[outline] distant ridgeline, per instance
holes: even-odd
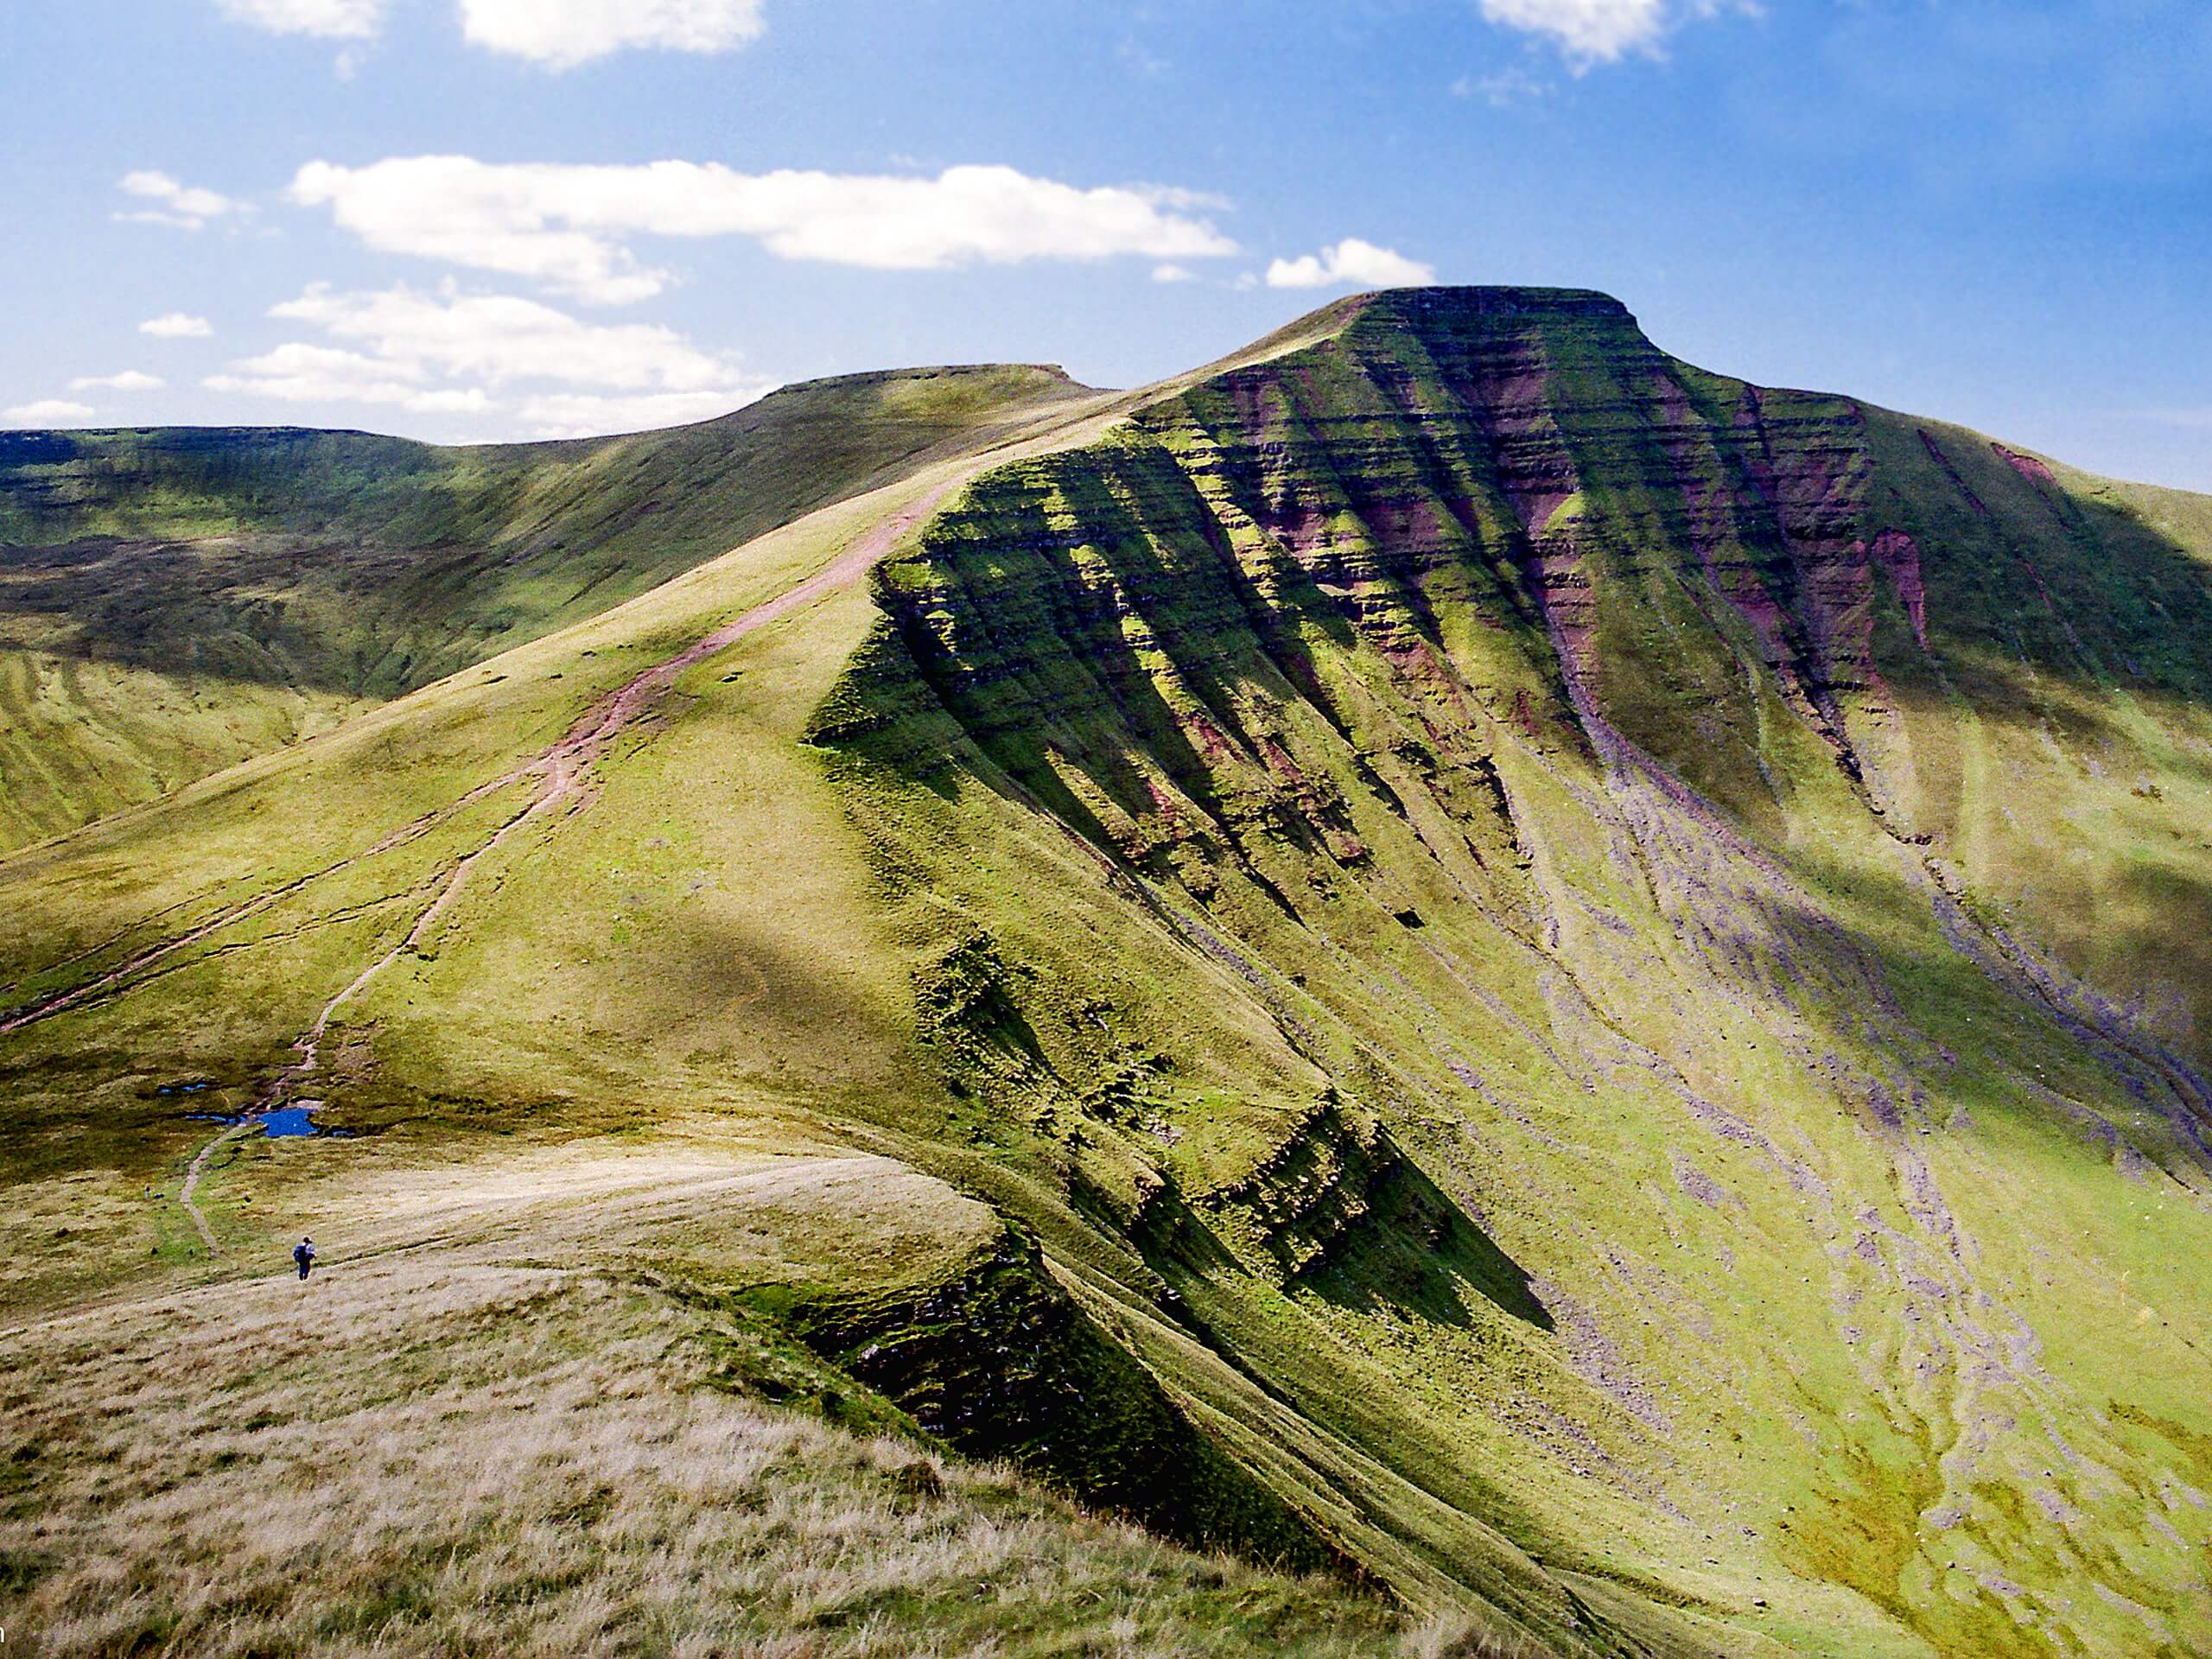
[[[368,702],[390,698],[624,601],[770,529],[906,471],[943,448],[1084,394],[1055,368],[989,365],[844,377],[785,388],[724,418],[625,437],[445,448],[365,433],[224,428],[0,434],[0,849],[60,830],[332,725]]]

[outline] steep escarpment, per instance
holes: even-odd
[[[1615,302],[1555,295],[1501,321],[1485,305],[1416,295],[1379,299],[1324,346],[1232,372],[1142,412],[1110,442],[995,479],[938,532],[946,555],[975,546],[983,593],[957,556],[907,577],[897,612],[916,660],[942,669],[949,699],[982,741],[1038,751],[1007,760],[1030,784],[1046,787],[1046,753],[1081,749],[1083,726],[1134,709],[1170,777],[1217,760],[1247,787],[1203,786],[1225,801],[1298,788],[1258,713],[1232,709],[1243,667],[1304,699],[1364,751],[1387,749],[1359,690],[1319,683],[1313,645],[1357,643],[1422,709],[1408,741],[1465,739],[1479,716],[1556,748],[1630,743],[1740,817],[1771,822],[1784,792],[1745,740],[1769,689],[1854,777],[1862,767],[1846,708],[1881,690],[1869,651],[1878,601],[1904,605],[1918,582],[1908,536],[1860,534],[1870,472],[1862,411],[1841,400],[1763,391],[1673,364],[1646,342]],[[1090,782],[1134,822],[1173,816],[1104,762]],[[927,587],[935,579],[963,584],[989,621],[955,639],[945,632],[960,613]],[[993,559],[1009,541],[1051,557],[1052,593]],[[1008,672],[1000,639],[1033,637],[1033,620],[1049,624],[1048,659]],[[1316,835],[1331,819],[1325,791],[1291,810]],[[1157,648],[1173,669],[1151,685],[1145,653]],[[1742,655],[1764,676],[1747,684]]]
[[[2204,1474],[2192,1449],[2211,1213],[2192,937],[2156,958],[2150,892],[2192,914],[2212,874],[2183,816],[2202,804],[2207,570],[2144,505],[1989,442],[1836,397],[1757,389],[1668,359],[1605,297],[1553,290],[1410,290],[1344,308],[1325,335],[1147,404],[1098,442],[982,474],[876,582],[882,620],[814,723],[888,897],[925,953],[987,930],[997,972],[993,1028],[1027,1033],[1020,1059],[956,1071],[963,1097],[1017,1112],[1076,1208],[1160,1275],[1186,1328],[1319,1436],[1271,1477],[1300,1503],[1355,1491],[1344,1535],[1402,1586],[1440,1570],[1553,1640],[1630,1641],[1584,1594],[1596,1582],[1680,1610],[1668,1643],[1720,1618],[1817,1652],[2164,1652],[2203,1643]],[[1229,1420],[1255,1414],[1138,1331],[1139,1348]],[[1518,1560],[1444,1541],[1471,1520]],[[2122,938],[2092,914],[2098,897],[2125,893]],[[1347,1451],[1371,1464],[1364,1484],[1320,1472]]]

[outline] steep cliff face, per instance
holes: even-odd
[[[1558,1643],[1690,1645],[1719,1617],[1819,1653],[2162,1653],[2212,1643],[2202,1320],[2212,1308],[2212,1097],[2201,1079],[2212,595],[2192,504],[2085,480],[1984,440],[1834,397],[1752,388],[1667,358],[1612,300],[1577,291],[1410,290],[1347,307],[1327,336],[1146,404],[1097,443],[982,474],[876,582],[882,621],[815,721],[887,893],[919,944],[988,927],[1010,1045],[944,1054],[948,1079],[1032,1126],[1079,1212],[1160,1274],[1181,1320],[1301,1425],[1271,1478],[1402,1587],[1456,1580]],[[1141,1332],[1131,1338],[1176,1385],[1264,1438],[1259,1409]],[[1679,1610],[1640,1634],[1593,1585]]]

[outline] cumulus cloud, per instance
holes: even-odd
[[[150,336],[167,339],[210,337],[213,332],[212,323],[204,317],[177,311],[143,321],[138,326],[139,332]]]
[[[711,54],[739,47],[763,32],[760,0],[460,0],[464,36],[474,44],[563,70],[626,48],[652,48]]]
[[[167,384],[162,378],[135,370],[129,370],[109,375],[78,377],[69,383],[70,390],[79,391],[101,389],[128,391],[159,390]]]
[[[794,171],[747,175],[718,164],[670,161],[628,167],[486,163],[465,156],[391,158],[358,169],[319,161],[301,168],[289,190],[295,202],[329,207],[336,223],[372,247],[522,277],[594,303],[627,304],[662,291],[671,273],[642,264],[623,238],[632,235],[753,237],[777,257],[888,270],[942,270],[970,264],[1141,256],[1164,261],[1219,256],[1236,250],[1203,213],[1223,204],[1190,191],[1153,186],[1080,188],[996,166],[955,166],[932,177],[848,175]]]
[[[474,44],[560,71],[620,50],[641,48],[709,54],[733,49],[758,36],[763,31],[762,0],[458,0],[458,15],[465,39]],[[391,10],[391,0],[216,0],[219,11],[232,19],[272,33],[358,41],[376,37]],[[350,53],[339,59],[340,78],[349,78],[355,65]]]
[[[709,419],[756,398],[770,389],[765,383],[732,391],[664,392],[618,396],[578,393],[550,393],[529,397],[521,404],[518,412],[524,427],[535,436],[553,438],[575,437],[663,428]]]
[[[231,19],[272,32],[340,39],[367,39],[377,34],[387,6],[387,0],[218,0],[219,10]]]
[[[1372,288],[1425,285],[1435,280],[1433,266],[1357,238],[1346,238],[1336,244],[1296,259],[1274,259],[1264,276],[1268,287],[1281,289],[1319,289],[1343,284]]]
[[[1184,265],[1172,262],[1158,264],[1152,272],[1152,281],[1164,284],[1186,283],[1196,279],[1196,273]]]
[[[535,378],[626,391],[701,391],[729,386],[737,377],[730,361],[701,351],[668,327],[648,324],[593,325],[534,301],[510,296],[426,295],[403,286],[376,292],[340,292],[317,283],[296,300],[272,307],[270,316],[315,325],[332,337],[367,346],[380,360],[493,382]]]
[[[207,377],[201,383],[209,389],[292,402],[339,402],[398,405],[421,413],[451,409],[450,402],[438,397],[438,390],[421,384],[426,377],[419,365],[395,364],[349,350],[290,341],[264,353],[235,361],[228,372]]]
[[[319,283],[270,311],[276,319],[308,325],[333,343],[290,342],[260,356],[241,359],[203,383],[213,390],[293,401],[384,404],[417,413],[470,413],[492,410],[510,388],[518,389],[520,419],[541,435],[570,435],[699,419],[734,408],[768,390],[768,383],[746,374],[732,358],[702,351],[671,329],[655,325],[595,326],[533,301],[512,296],[423,293],[404,286],[377,291],[340,291]]]
[[[252,212],[251,206],[207,188],[186,186],[168,174],[156,170],[138,170],[124,175],[118,188],[132,197],[152,203],[151,207],[115,213],[116,219],[129,222],[150,222],[192,231],[202,229],[208,219]]]
[[[95,412],[92,407],[81,403],[62,399],[44,399],[16,405],[0,411],[0,420],[14,427],[34,428],[80,424],[89,420]]]
[[[1756,10],[1751,0],[1479,0],[1480,13],[1491,23],[1552,40],[1577,65],[1617,60],[1630,51],[1652,51],[1666,34],[1683,22],[1716,16],[1724,10]]]

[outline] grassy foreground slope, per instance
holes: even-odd
[[[2193,934],[2145,897],[2115,931],[2078,893],[2203,894],[2204,505],[2081,478],[1966,434],[1826,397],[1761,391],[1666,359],[1602,296],[1428,289],[1345,302],[1257,352],[982,459],[949,459],[771,534],[619,607],[156,804],[0,861],[0,1066],[11,1192],[0,1286],[18,1341],[144,1351],[174,1306],[287,1325],[307,1349],[421,1322],[480,1273],[492,1313],[372,1391],[397,1412],[510,1391],[579,1423],[576,1484],[601,1443],[514,1330],[588,1350],[614,1339],[505,1308],[547,1274],[607,1333],[707,1320],[750,1412],[802,1402],[842,1432],[926,1435],[1198,1543],[1329,1576],[1250,1580],[1297,1640],[1381,1641],[1370,1595],[1557,1655],[2183,1655],[2212,1648],[2208,1117]],[[103,1550],[152,1585],[133,1630],[207,1605],[207,1588],[87,1491],[210,1513],[232,1467],[152,1468],[142,1446],[219,1385],[128,1392],[105,1435],[32,1433],[25,1389],[10,1523],[11,1636],[86,1601],[77,1563]],[[512,1559],[647,1610],[628,1552],[656,1497],[521,1516]],[[197,1179],[212,1258],[178,1200],[211,1111],[312,1097],[359,1139],[222,1142]],[[434,1651],[467,1577],[410,1585],[359,1631]],[[313,1478],[447,1491],[377,1441]],[[738,1572],[727,1495],[697,1502],[706,1597]],[[858,1615],[975,1642],[930,1587]],[[305,1305],[268,1268],[304,1229],[334,1258]],[[607,1383],[689,1423],[704,1381]],[[702,638],[721,641],[633,707],[620,689]],[[883,551],[870,586],[823,583],[772,616],[761,602]],[[750,1625],[837,1650],[786,1595]],[[1173,1641],[1236,1650],[1195,1589]],[[246,1651],[258,1637],[200,1623],[190,1647]],[[276,1550],[271,1580],[318,1561],[306,1540]],[[1120,1565],[1086,1589],[1136,1598]]]
[[[747,1157],[707,1133],[683,1153],[587,1142],[524,1162],[537,1183],[531,1262],[473,1230],[515,1191],[441,1193],[438,1249],[423,1248],[423,1211],[403,1200],[354,1231],[344,1288],[236,1279],[5,1335],[13,1485],[0,1533],[10,1577],[10,1640],[29,1652],[451,1655],[728,1652],[905,1659],[921,1654],[1282,1653],[1300,1659],[1452,1650],[1452,1628],[1435,1625],[1402,1649],[1384,1605],[1080,1514],[1008,1470],[943,1458],[893,1407],[864,1396],[742,1307],[712,1304],[635,1262],[768,1229],[798,1249],[830,1227],[844,1258],[828,1264],[856,1287],[890,1224],[974,1244],[988,1212],[879,1160]],[[368,1177],[384,1200],[422,1187],[387,1166]]]
[[[251,755],[330,728],[344,716],[623,601],[773,527],[903,474],[931,457],[1012,434],[1086,396],[1056,370],[1018,365],[854,375],[785,388],[730,415],[690,427],[604,439],[450,448],[363,434],[284,429],[190,429],[0,435],[0,849],[63,830]]]

